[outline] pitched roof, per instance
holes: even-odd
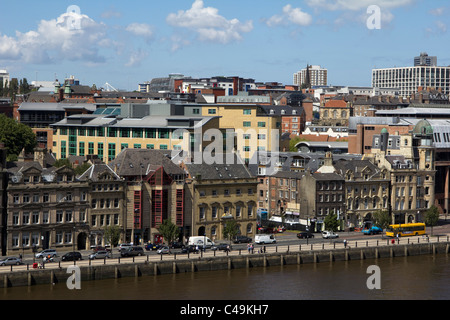
[[[222,154],[216,154],[214,159],[224,159],[211,164],[208,164],[203,161],[201,164],[192,163],[188,164],[185,164],[186,169],[191,177],[201,177],[202,180],[213,179],[238,179],[251,178],[253,177],[250,173],[242,160],[235,154],[233,154],[233,161],[230,163],[229,159],[226,158],[226,155]]]
[[[120,152],[114,160],[110,164],[111,168],[120,176],[140,176],[138,175],[146,176],[150,171],[154,171],[156,166],[157,167],[163,166],[166,173],[170,175],[177,174],[185,174],[184,170],[172,162],[172,160],[162,152],[160,150],[150,149],[134,149],[126,148]]]

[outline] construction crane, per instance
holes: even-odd
[[[107,92],[111,92],[113,91],[118,92],[118,90],[111,85],[107,82],[106,82],[104,86],[105,91]]]

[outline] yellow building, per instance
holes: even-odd
[[[251,103],[219,103],[215,104],[207,104],[201,105],[201,114],[204,116],[219,116],[219,127],[228,134],[224,138],[227,144],[227,151],[234,149],[245,162],[248,163],[256,151],[279,151],[288,148],[288,141],[282,139],[281,130],[281,125],[282,121],[281,116],[275,114],[274,110],[277,106],[262,105]],[[231,133],[235,134],[234,138],[230,138]],[[234,143],[231,148],[230,143]]]

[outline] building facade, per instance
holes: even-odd
[[[223,236],[223,231],[228,221],[233,220],[237,223],[238,229],[238,234],[254,237],[257,230],[257,179],[251,175],[241,160],[237,159],[235,164],[215,163],[210,165],[206,164],[186,164],[185,167],[188,174],[188,193],[186,199],[192,211],[192,236],[205,235],[214,241],[217,240],[225,240]]]

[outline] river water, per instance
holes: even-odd
[[[81,290],[69,290],[65,282],[52,285],[40,285],[28,287],[17,287],[1,289],[0,300],[162,300],[211,300],[274,301],[326,300],[450,300],[450,254],[415,256],[378,259],[328,262],[290,266],[273,266],[265,268],[257,268],[189,273],[81,282]],[[369,289],[367,283],[372,274],[367,268],[373,264],[379,267],[379,279],[380,289]]]

